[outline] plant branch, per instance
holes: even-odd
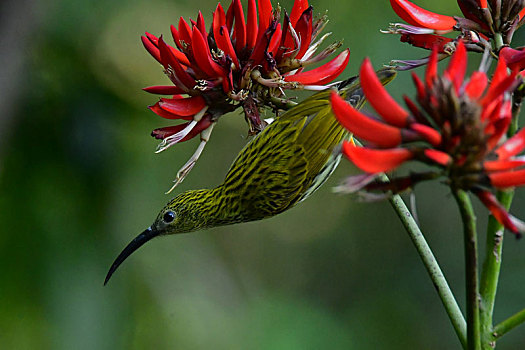
[[[462,345],[463,349],[467,349],[467,326],[464,318],[454,296],[440,267],[433,253],[421,231],[401,197],[398,195],[394,195],[390,198],[390,202],[408,233],[418,253],[421,258],[430,277],[437,291],[457,335]],[[383,180],[387,180],[386,175]]]
[[[453,188],[453,193],[460,210],[463,223],[464,233],[466,280],[467,312],[467,348],[470,350],[481,350],[480,325],[479,293],[478,268],[476,222],[476,218],[468,193],[460,189]]]
[[[522,310],[518,312],[512,316],[498,324],[494,328],[493,337],[498,338],[502,336],[517,326],[525,322],[525,309],[522,309]]]

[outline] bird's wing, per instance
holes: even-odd
[[[245,147],[234,162],[226,177],[223,187],[232,203],[237,201],[240,207],[236,208],[245,215],[257,218],[262,218],[275,215],[294,205],[300,198],[305,188],[308,165],[303,146],[296,141],[305,123],[306,117],[299,120],[287,120],[271,124],[264,132],[260,134]]]

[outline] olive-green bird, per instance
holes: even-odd
[[[153,224],[129,243],[116,259],[108,271],[104,284],[106,284],[119,265],[131,254],[146,242],[157,236],[189,232],[219,226],[252,221],[274,216],[285,211],[305,199],[321,186],[336,168],[341,157],[339,146],[349,135],[333,115],[330,103],[331,88],[317,93],[291,109],[275,120],[245,146],[234,161],[222,184],[213,189],[190,190],[176,196],[161,210]],[[335,85],[341,95],[355,107],[361,107],[365,101],[358,79],[354,77]],[[383,84],[390,82],[395,76],[395,70],[383,69],[377,73]]]

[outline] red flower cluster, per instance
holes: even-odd
[[[258,133],[267,124],[260,117],[260,109],[266,105],[277,111],[287,104],[288,99],[284,94],[284,89],[320,89],[333,80],[345,69],[349,58],[349,49],[345,50],[329,62],[315,69],[304,72],[304,68],[323,60],[332,54],[342,43],[334,43],[321,51],[317,52],[326,35],[315,41],[326,24],[326,18],[313,19],[313,10],[306,0],[296,0],[290,15],[285,12],[282,17],[280,8],[274,9],[269,0],[249,0],[246,18],[240,0],[233,0],[226,12],[219,2],[213,14],[213,21],[209,33],[201,13],[189,23],[181,17],[177,26],[170,26],[175,46],[168,45],[164,40],[149,33],[142,37],[142,42],[149,53],[161,64],[173,85],[147,87],[145,91],[156,94],[173,95],[173,98],[162,98],[149,109],[163,118],[187,120],[182,124],[153,130],[152,136],[163,140],[158,149],[158,153],[176,143],[201,135],[201,144],[196,153],[177,175],[179,183],[195,163],[219,117],[240,107],[244,109],[245,116],[250,128],[250,133]]]
[[[354,189],[402,191],[421,181],[445,176],[451,188],[467,190],[476,194],[498,220],[507,228],[515,233],[525,232],[525,224],[507,213],[489,190],[525,185],[525,155],[518,156],[525,148],[525,128],[503,143],[512,118],[512,108],[510,93],[517,87],[516,71],[508,74],[504,58],[500,60],[490,83],[484,70],[475,71],[468,79],[464,79],[467,66],[466,48],[460,40],[448,67],[440,77],[437,72],[437,50],[433,52],[423,81],[413,74],[414,83],[417,89],[417,104],[405,96],[406,109],[399,105],[386,91],[379,81],[370,62],[366,59],[359,72],[364,95],[383,120],[359,112],[333,92],[331,99],[333,111],[342,125],[357,137],[367,142],[367,147],[360,147],[348,142],[343,145],[343,153],[358,167],[369,174],[376,174],[392,170],[408,160],[417,160],[438,169],[422,173],[413,173],[405,177],[393,178],[390,184],[373,182],[375,176],[362,176],[353,181]]]
[[[525,2],[518,0],[502,0],[498,1],[476,0],[457,0],[458,4],[465,18],[448,16],[431,12],[419,7],[408,0],[390,0],[391,6],[398,16],[405,20],[408,24],[397,23],[392,25],[388,33],[401,34],[401,41],[421,48],[430,49],[436,47],[441,54],[440,58],[446,57],[453,52],[458,38],[462,40],[469,51],[482,52],[492,47],[489,41],[494,41],[497,49],[504,47],[507,64],[511,67],[517,64],[525,68],[525,55],[522,50],[515,50],[507,47],[511,42],[515,30],[525,23]],[[441,35],[453,31],[458,31],[462,33],[455,40]],[[427,63],[421,61],[398,61],[407,64],[407,68]]]

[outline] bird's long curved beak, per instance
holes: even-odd
[[[151,227],[149,227],[130,242],[122,251],[115,260],[109,270],[104,281],[105,286],[109,280],[118,267],[122,264],[121,263],[135,251],[148,241],[160,234],[160,232],[156,230]]]

